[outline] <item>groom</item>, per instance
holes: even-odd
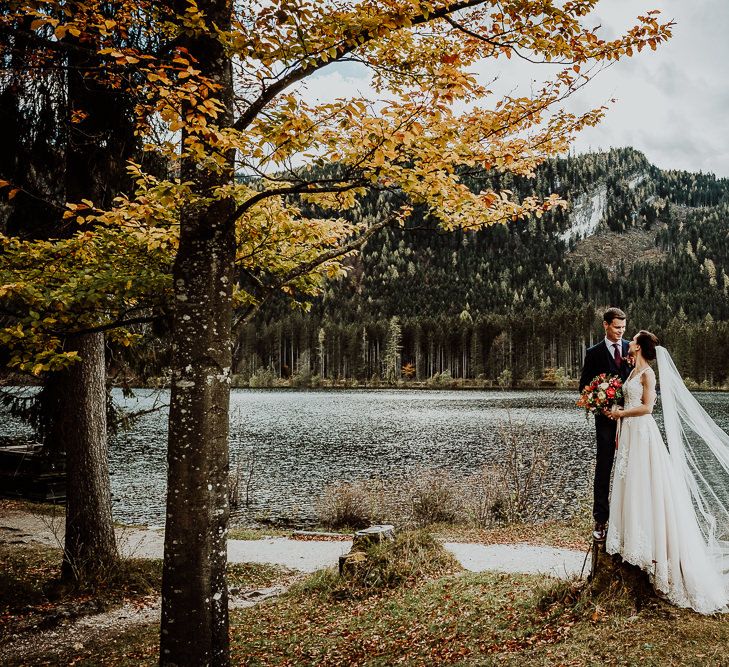
[[[579,385],[580,392],[598,375],[602,373],[617,375],[625,382],[630,372],[630,367],[626,360],[629,342],[622,339],[626,326],[626,314],[618,308],[611,307],[604,313],[603,320],[605,338],[587,350]],[[614,459],[617,422],[597,412],[595,419],[597,447],[594,486],[593,514],[595,525],[593,536],[597,540],[604,540],[607,533],[607,523],[609,515],[609,496],[610,478]]]

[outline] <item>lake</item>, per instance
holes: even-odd
[[[237,519],[247,524],[260,520],[305,526],[314,522],[316,502],[327,484],[373,477],[398,479],[417,469],[445,469],[456,475],[465,475],[500,459],[505,448],[498,427],[511,419],[524,441],[548,449],[555,480],[560,479],[569,502],[589,493],[594,462],[594,426],[574,404],[576,393],[565,391],[332,390],[233,390],[231,394],[231,463],[247,471],[252,462],[252,506],[241,511]],[[127,523],[161,525],[164,521],[166,467],[167,409],[141,416],[130,430],[112,437],[110,444],[110,466],[115,520]],[[115,401],[129,410],[146,410],[156,403],[169,403],[169,392],[146,389],[134,390],[134,398],[124,398],[120,390],[114,390]],[[724,430],[729,430],[729,394],[708,392],[696,396]],[[4,413],[0,436],[29,438],[29,429]]]

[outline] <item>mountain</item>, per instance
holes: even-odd
[[[237,369],[246,376],[266,368],[271,376],[315,372],[336,378],[402,377],[402,367],[411,363],[419,380],[446,372],[455,377],[483,377],[493,379],[508,371],[513,379],[540,378],[551,367],[570,377],[578,371],[585,346],[601,334],[601,309],[617,304],[629,313],[629,332],[645,326],[675,343],[676,355],[692,378],[712,384],[725,382],[729,365],[721,343],[729,318],[729,181],[709,174],[659,170],[635,149],[625,148],[546,161],[531,179],[488,173],[469,175],[466,181],[475,191],[487,187],[510,189],[516,196],[559,194],[570,203],[567,210],[476,231],[445,233],[418,210],[404,228],[389,228],[372,238],[350,265],[348,277],[330,284],[306,315],[276,308],[242,332],[236,350]],[[382,193],[363,198],[354,218],[376,220],[388,200]]]

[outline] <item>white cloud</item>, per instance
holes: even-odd
[[[577,152],[623,146],[632,146],[646,154],[649,160],[661,168],[713,172],[720,176],[729,177],[729,88],[725,71],[729,56],[729,1],[723,0],[602,0],[594,14],[586,19],[588,25],[601,25],[600,34],[605,38],[615,37],[631,26],[635,16],[651,9],[661,9],[659,20],[675,19],[674,37],[654,52],[649,49],[613,64],[569,100],[566,106],[573,111],[583,111],[616,98],[602,124],[586,130],[577,138],[574,147]],[[306,81],[307,99],[323,101],[352,96],[376,97],[370,87],[371,77],[365,67],[352,64],[337,64]],[[557,69],[551,65],[532,65],[516,58],[502,60],[484,62],[479,71],[485,83],[497,75],[499,79],[490,86],[496,96],[508,93],[527,95]]]
[[[338,98],[366,97],[371,99],[374,95],[371,86],[371,74],[368,69],[363,66],[351,66],[334,64],[311,77],[308,77],[302,85],[307,99],[312,102],[325,103],[333,101]]]

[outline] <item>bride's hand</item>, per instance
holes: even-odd
[[[616,421],[621,418],[620,411],[620,407],[616,404],[612,405],[610,411],[605,413],[609,418],[614,420]]]

